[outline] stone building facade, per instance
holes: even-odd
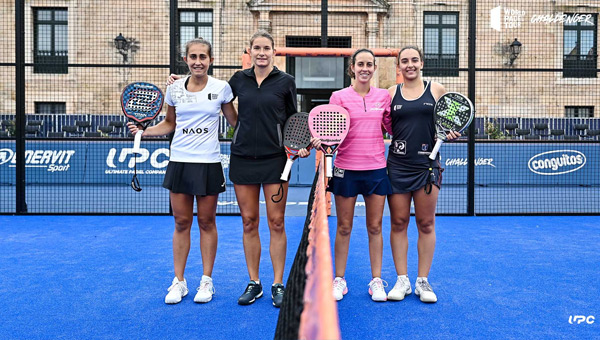
[[[123,1],[117,0],[26,0],[25,6],[26,113],[36,113],[36,102],[64,102],[66,114],[120,114],[119,97],[121,88],[130,81],[147,81],[162,85],[169,72],[169,1],[161,0]],[[476,51],[476,103],[478,115],[490,117],[565,117],[568,107],[591,108],[592,116],[599,117],[594,110],[600,103],[600,88],[597,76],[597,26],[600,4],[590,0],[573,1],[567,0],[506,1],[477,0]],[[448,90],[468,93],[469,0],[435,1],[329,0],[328,36],[349,38],[350,48],[399,48],[405,45],[432,46],[449,49],[458,70],[454,76],[442,76],[433,73],[425,77],[444,84]],[[227,80],[241,63],[241,56],[251,34],[260,28],[270,31],[275,38],[276,48],[287,46],[290,37],[320,37],[321,32],[321,2],[314,0],[223,0],[219,1],[179,0],[179,12],[205,11],[211,14],[212,39],[216,66],[213,75]],[[34,67],[39,23],[35,17],[38,10],[66,10],[68,14],[68,73],[38,73]],[[15,58],[14,1],[0,0],[4,9],[0,15],[2,30],[0,108],[4,114],[15,113],[14,62]],[[396,81],[395,58],[379,58],[376,86],[391,87]],[[592,28],[565,24],[561,13],[591,15]],[[115,47],[114,39],[120,34],[132,44],[126,59]],[[440,20],[456,18],[455,28],[426,23],[439,13]],[[509,45],[516,39],[522,44],[521,53],[511,62]],[[583,78],[563,73],[564,66],[586,68]],[[290,59],[279,55],[274,62],[280,69],[287,70]],[[441,40],[434,43],[428,42],[428,36]],[[456,35],[455,41],[442,41]],[[571,43],[577,50],[568,51]]]

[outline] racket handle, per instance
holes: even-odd
[[[434,147],[429,157],[431,160],[435,160],[441,146],[443,142],[443,140],[439,138],[438,138]]]
[[[134,143],[133,152],[139,154],[140,152],[140,147],[142,135],[144,131],[145,130],[138,130],[134,138]]]
[[[293,159],[288,158],[286,162],[286,164],[280,178],[280,180],[287,181],[289,177],[290,171],[291,173],[291,168],[294,161]]]
[[[325,154],[325,163],[326,177],[330,178],[333,176],[332,165],[332,161],[333,155],[331,154]]]

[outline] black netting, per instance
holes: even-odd
[[[273,35],[278,53],[274,65],[294,76],[298,90],[298,111],[309,112],[316,105],[327,104],[331,93],[352,83],[347,73],[348,49],[364,48],[395,50],[411,44],[424,49],[424,79],[442,83],[447,90],[465,94],[475,103],[476,117],[459,141],[442,145],[443,186],[437,208],[438,214],[600,214],[599,146],[600,140],[598,65],[598,11],[594,1],[560,2],[465,0],[451,2],[362,0],[315,2],[291,1],[225,1],[211,6],[199,1],[118,2],[106,1],[26,2],[21,0],[5,5],[1,21],[0,64],[0,213],[169,213],[168,191],[160,189],[168,138],[145,139],[142,143],[148,154],[138,165],[143,190],[140,194],[129,189],[132,140],[125,129],[119,102],[120,91],[128,83],[145,80],[163,88],[169,73],[184,74],[188,69],[181,56],[185,42],[199,36],[212,41],[215,60],[210,72],[214,78],[227,80],[243,65],[250,35],[258,29],[266,29]],[[372,84],[385,89],[397,84],[394,53],[377,58],[378,70]],[[219,128],[223,164],[228,172],[229,142],[234,130],[223,119]],[[239,214],[232,186],[220,197],[219,214]],[[310,186],[308,177],[296,176],[290,186]],[[307,48],[329,49],[329,53],[307,52]],[[117,206],[116,202],[145,202]],[[310,165],[299,171],[313,171]]]
[[[300,317],[304,308],[304,293],[307,275],[305,269],[308,260],[307,251],[309,243],[308,237],[309,233],[309,225],[311,221],[316,186],[318,185],[318,171],[314,177],[308,203],[307,212],[303,232],[286,284],[286,289],[280,310],[274,339],[298,339],[298,334],[300,322]]]

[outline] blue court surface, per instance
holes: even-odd
[[[160,186],[143,186],[142,192],[134,193],[128,183],[120,185],[28,185],[26,189],[26,199],[29,213],[39,214],[50,213],[67,214],[90,213],[112,214],[117,213],[136,213],[169,214],[168,191]],[[475,214],[600,214],[600,205],[598,199],[599,186],[577,186],[500,185],[496,186],[475,186]],[[438,201],[437,214],[459,215],[467,213],[467,185],[443,185]],[[286,216],[305,216],[311,187],[305,186],[290,186],[287,201]],[[0,185],[0,213],[11,213],[15,211],[15,186]],[[233,186],[229,185],[225,193],[220,195],[218,213],[238,212]],[[354,216],[365,216],[364,198],[358,195]],[[260,211],[262,215],[266,213],[265,199],[261,191]],[[389,217],[389,209],[386,203],[384,215]],[[335,207],[332,207],[332,214],[335,215]]]
[[[203,305],[193,303],[193,296],[202,273],[197,228],[192,231],[192,247],[186,272],[190,293],[179,305],[164,305],[164,295],[173,277],[171,243],[173,220],[167,216],[0,216],[0,293],[2,298],[0,333],[3,339],[273,339],[278,313],[267,292],[273,277],[268,252],[268,229],[261,218],[262,259],[260,272],[265,285],[266,295],[250,306],[237,306],[237,298],[243,291],[248,280],[241,239],[241,220],[239,216],[218,216],[219,244],[213,276],[217,293],[212,302]],[[367,293],[370,274],[364,217],[356,217],[346,275],[350,291],[338,305],[342,339],[598,339],[600,335],[599,289],[600,285],[600,217],[575,216],[485,217],[441,217],[437,219],[437,250],[429,279],[439,298],[438,304],[422,304],[414,294],[399,302],[374,303]],[[304,217],[287,217],[288,242],[287,277],[301,234]],[[395,277],[389,244],[389,219],[384,218],[384,242],[383,279],[393,286]],[[412,219],[409,234],[409,276],[413,285],[416,278],[416,228]],[[332,239],[335,229],[335,217],[329,217]]]

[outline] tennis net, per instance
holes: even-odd
[[[337,306],[332,295],[332,264],[325,192],[325,180],[322,162],[320,161],[313,181],[303,233],[286,285],[286,290],[280,312],[274,339],[340,339],[340,333]]]

